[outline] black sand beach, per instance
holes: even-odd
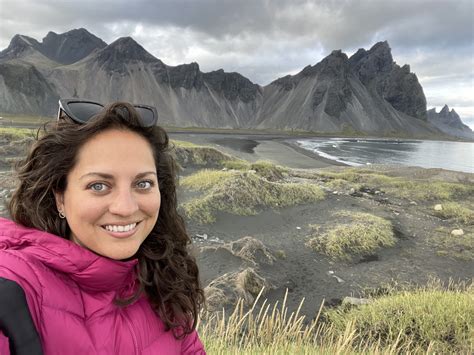
[[[295,142],[296,138],[291,136],[268,134],[269,135],[259,134],[252,135],[232,134],[196,133],[180,133],[170,133],[171,139],[187,141],[200,145],[206,145],[213,146],[220,150],[229,154],[251,162],[262,160],[270,161],[276,164],[293,168],[322,168],[332,166],[344,166],[344,164],[333,160],[327,159],[300,147]]]

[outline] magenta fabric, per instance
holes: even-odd
[[[183,340],[176,340],[171,332],[165,332],[164,324],[152,309],[145,295],[129,306],[123,308],[112,304],[116,295],[123,296],[131,294],[137,285],[136,279],[137,259],[124,262],[102,257],[70,241],[54,235],[18,225],[8,219],[0,218],[0,277],[15,281],[24,289],[31,314],[41,339],[45,355],[82,354],[118,355],[144,354],[206,354],[196,331],[189,335]],[[0,333],[0,354],[9,354],[7,338]]]

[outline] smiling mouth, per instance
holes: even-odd
[[[128,233],[135,230],[141,222],[141,221],[133,223],[126,225],[103,225],[100,227],[108,232],[119,233]]]

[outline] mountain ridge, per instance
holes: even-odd
[[[410,72],[409,65],[400,66],[394,62],[388,42],[378,42],[368,50],[360,49],[350,57],[340,50],[335,50],[316,64],[307,66],[295,75],[286,75],[262,87],[237,72],[228,73],[221,69],[205,73],[201,71],[198,62],[169,66],[151,54],[131,37],[122,37],[108,45],[83,28],[60,34],[49,32],[41,43],[30,37],[19,35],[13,37],[9,47],[0,52],[0,63],[35,67],[42,77],[28,74],[28,70],[18,70],[18,81],[33,80],[44,82],[51,97],[76,97],[91,98],[105,103],[118,100],[152,104],[157,107],[161,123],[175,126],[194,127],[298,130],[335,133],[346,131],[359,132],[363,134],[416,136],[443,135],[442,130],[427,119],[426,98],[415,74]],[[18,104],[12,101],[13,93],[19,94],[18,87],[6,83],[0,66],[0,88],[9,99],[8,104],[0,102],[0,112],[51,114],[58,108],[48,100],[39,100],[47,106],[42,108],[29,104],[29,101],[38,102],[37,94],[28,95]],[[76,45],[84,40],[85,47]],[[30,112],[33,107],[41,112]],[[72,48],[70,56],[65,49]]]

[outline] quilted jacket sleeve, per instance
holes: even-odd
[[[16,282],[6,279],[0,277],[0,330],[3,336],[0,340],[3,344],[0,344],[0,350],[4,348],[1,354],[8,353],[5,349],[5,340],[11,350],[13,355],[39,355],[43,354],[39,337],[32,319],[29,310],[24,291]],[[5,336],[8,336],[9,341],[7,340]]]
[[[184,355],[195,355],[193,354],[201,355],[205,355],[206,353],[204,349],[203,345],[199,338],[197,331],[193,331],[192,333],[185,337],[182,343],[182,347],[181,354]]]

